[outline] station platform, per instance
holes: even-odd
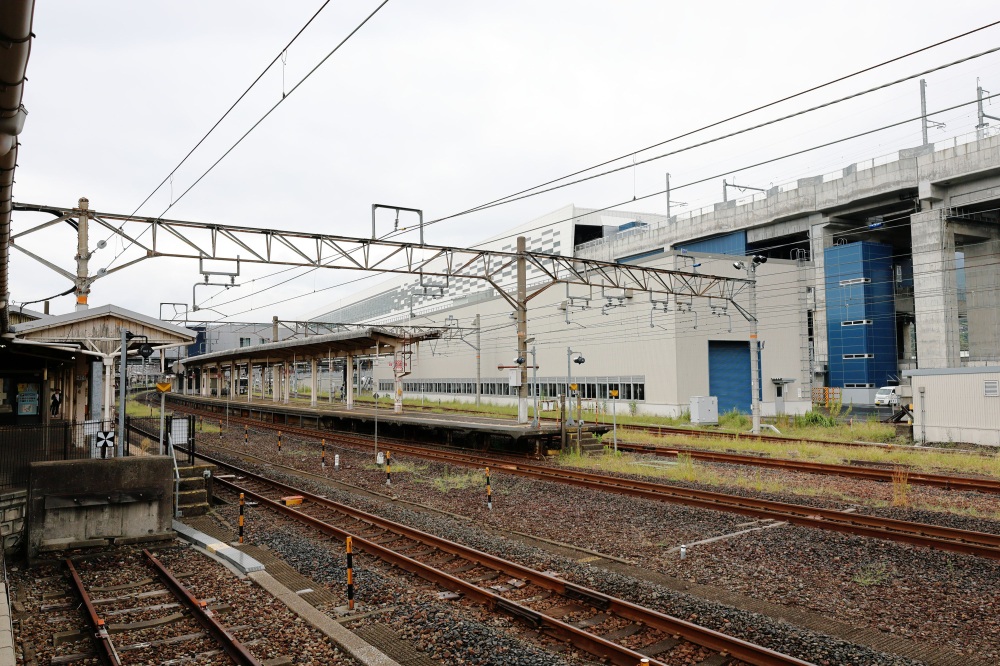
[[[396,414],[391,409],[379,407],[377,411],[378,432],[380,436],[469,449],[541,456],[561,448],[561,431],[558,424],[543,421],[538,428],[516,423],[513,419],[454,413],[438,413],[414,410]],[[341,403],[320,403],[315,407],[292,402],[288,404],[264,399],[251,402],[228,400],[224,398],[170,393],[167,397],[171,404],[209,411],[225,419],[225,414],[275,424],[313,428],[338,432],[370,435],[375,432],[376,410],[373,405],[358,402],[350,411]],[[591,423],[583,426],[583,433],[600,434],[609,431],[609,426]]]

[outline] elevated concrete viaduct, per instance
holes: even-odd
[[[836,359],[830,359],[829,328],[827,293],[829,284],[825,256],[837,245],[867,241],[891,247],[893,316],[896,331],[897,373],[910,368],[940,368],[992,364],[1000,360],[1000,136],[969,136],[964,144],[960,139],[900,151],[894,155],[853,164],[841,170],[771,188],[766,192],[673,216],[666,222],[609,236],[577,246],[576,256],[613,262],[659,249],[679,249],[736,233],[743,240],[746,254],[763,253],[773,257],[810,262],[814,273],[804,298],[811,322],[811,363],[816,373],[814,384],[837,385],[823,374]]]

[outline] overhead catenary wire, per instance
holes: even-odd
[[[641,149],[600,163],[587,168],[541,184],[488,203],[459,213],[427,222],[424,226],[449,219],[481,209],[485,206],[490,206],[497,203],[528,192],[532,191],[585,172],[614,162],[666,144],[724,124],[731,121],[750,115],[754,113],[777,105],[782,103],[808,94],[821,89],[850,79],[865,73],[873,71],[888,65],[905,59],[921,53],[985,30],[1000,24],[1000,20],[982,26],[931,44],[914,50],[904,54],[837,78],[827,82],[784,97],[754,108],[738,113],[724,119],[717,121],[696,129],[653,144]],[[717,138],[708,142],[698,144],[681,150],[689,150],[694,147],[721,140],[729,136],[750,131],[758,127],[762,127],[797,115],[801,115],[817,109],[822,108],[878,90],[906,80],[910,80],[918,76],[924,75],[929,72],[947,68],[966,61],[970,59],[979,57],[1000,49],[1000,46],[998,48],[943,65],[941,65],[925,72],[911,75],[905,78],[892,82],[836,100],[827,103],[810,109],[804,110],[788,116],[770,121],[767,123],[744,129],[736,133]],[[291,270],[298,267],[292,267],[272,274],[272,275]],[[302,274],[302,276],[307,275],[316,269],[309,269]],[[112,261],[116,260],[124,252],[124,248]],[[395,236],[394,232],[386,235],[386,239]],[[215,297],[211,296],[206,303]],[[210,171],[216,165],[212,165],[209,170]],[[650,159],[660,159],[662,156]],[[270,276],[265,276],[259,279],[263,279]],[[381,4],[375,11],[381,8]],[[589,178],[599,177],[596,175]],[[675,153],[666,153],[669,155]],[[626,168],[632,165],[626,165]],[[727,170],[728,173],[733,170]],[[570,185],[566,184],[560,187]],[[224,155],[219,161],[225,157]],[[612,171],[606,173],[614,173]],[[188,193],[185,190],[184,194]],[[541,192],[535,193],[540,194]]]
[[[181,200],[209,174],[259,126],[324,64],[349,40],[377,14],[390,0],[384,0],[369,14],[310,70],[286,93],[270,108],[188,187],[161,212],[157,217],[162,217]],[[116,254],[105,268],[109,268],[135,241],[132,241]],[[147,229],[135,239],[137,240],[142,237]]]
[[[166,183],[170,182],[172,178],[180,168],[220,125],[280,59],[327,6],[331,0],[325,0],[319,8],[278,53],[264,68],[236,100],[216,121],[169,173],[143,200],[135,209],[130,216],[134,216]]]
[[[865,136],[920,120],[920,115],[899,121],[808,147],[779,156],[762,160],[736,170],[745,170],[769,164]],[[720,178],[734,169],[728,170],[671,187],[671,191],[675,191]],[[517,235],[522,235],[560,223],[573,220],[575,215],[562,219],[545,223],[536,227],[518,230]],[[592,210],[590,214],[610,210],[632,202],[629,200],[616,203]],[[940,113],[978,103],[976,99],[947,107],[932,113]],[[642,200],[662,195],[667,190],[658,191],[640,196],[635,200]],[[314,291],[283,299],[276,302],[284,302],[318,293]],[[222,308],[226,304],[247,298],[252,295],[244,295],[215,305]],[[372,276],[364,276],[349,282],[323,289],[329,289],[360,281]],[[245,310],[226,316],[238,316],[251,310]],[[516,234],[509,234],[493,241],[505,238],[511,238]],[[1000,97],[999,93],[983,99],[990,99]],[[273,303],[251,309],[259,309],[263,307],[270,307]],[[320,267],[312,267],[308,272],[316,270]]]
[[[640,149],[599,163],[563,176],[442,218],[430,221],[426,224],[431,224],[517,200],[526,194],[561,181],[639,154],[749,115],[858,76],[976,33],[1000,25],[1000,21],[995,21],[980,27],[904,54],[782,98],[736,114],[650,145]],[[992,49],[987,51],[879,86],[808,110],[796,113],[774,121],[769,124],[872,92],[967,61],[999,50]]]

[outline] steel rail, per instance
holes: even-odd
[[[592,489],[737,513],[754,517],[781,520],[804,526],[896,541],[996,559],[1000,559],[1000,535],[939,526],[809,506],[741,496],[571,470],[518,463],[499,463],[495,460],[465,454],[455,455],[434,454],[420,448],[393,445],[396,450],[440,462],[454,463],[458,462],[471,466],[492,468],[539,480],[563,482]]]
[[[892,481],[894,470],[860,465],[850,465],[825,463],[724,452],[709,451],[686,447],[664,447],[651,445],[625,444],[619,442],[618,446],[619,450],[665,457],[676,456],[681,453],[695,459],[711,462],[765,467],[825,475],[834,475],[886,482]],[[952,490],[969,491],[989,493],[1000,493],[1000,480],[928,473],[905,468],[907,475],[907,483],[930,486]]]
[[[594,606],[667,633],[680,635],[690,641],[759,666],[805,666],[809,663],[707,628],[582,587],[495,556],[333,501],[198,453],[202,458],[235,471],[241,475],[275,487],[282,493],[300,495],[312,503],[347,515],[355,519],[392,532],[497,571],[523,579],[568,598],[584,601]],[[586,632],[572,625],[519,604],[367,539],[363,538],[232,482],[217,477],[216,482],[235,491],[242,492],[267,506],[341,539],[351,536],[357,545],[371,554],[455,592],[459,592],[493,609],[503,611],[617,664],[632,666],[646,655]],[[663,663],[651,658],[650,664]]]
[[[231,634],[214,616],[205,603],[199,600],[147,549],[142,549],[149,563],[153,567],[160,578],[171,590],[174,596],[190,609],[194,617],[223,648],[226,653],[238,664],[242,666],[262,666],[262,662],[253,656],[240,641]]]
[[[114,647],[104,621],[99,615],[83,582],[71,560],[67,558],[65,563],[70,573],[74,587],[86,610],[89,623],[94,632],[94,636],[99,647],[98,658],[108,666],[121,666],[121,661]]]
[[[444,463],[460,463],[475,467],[491,467],[522,476],[577,485],[600,491],[607,491],[745,515],[786,521],[797,525],[895,541],[1000,560],[1000,535],[971,531],[807,506],[739,496],[569,470],[515,463],[499,462],[495,459],[459,453],[441,454],[425,448],[393,442],[392,446],[397,451]],[[324,436],[353,443],[368,440],[292,426],[282,425],[285,432],[296,432],[313,438]],[[250,421],[257,425],[272,427],[266,423]]]

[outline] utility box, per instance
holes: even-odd
[[[718,400],[716,396],[692,396],[690,399],[690,419],[692,424],[718,425]]]

